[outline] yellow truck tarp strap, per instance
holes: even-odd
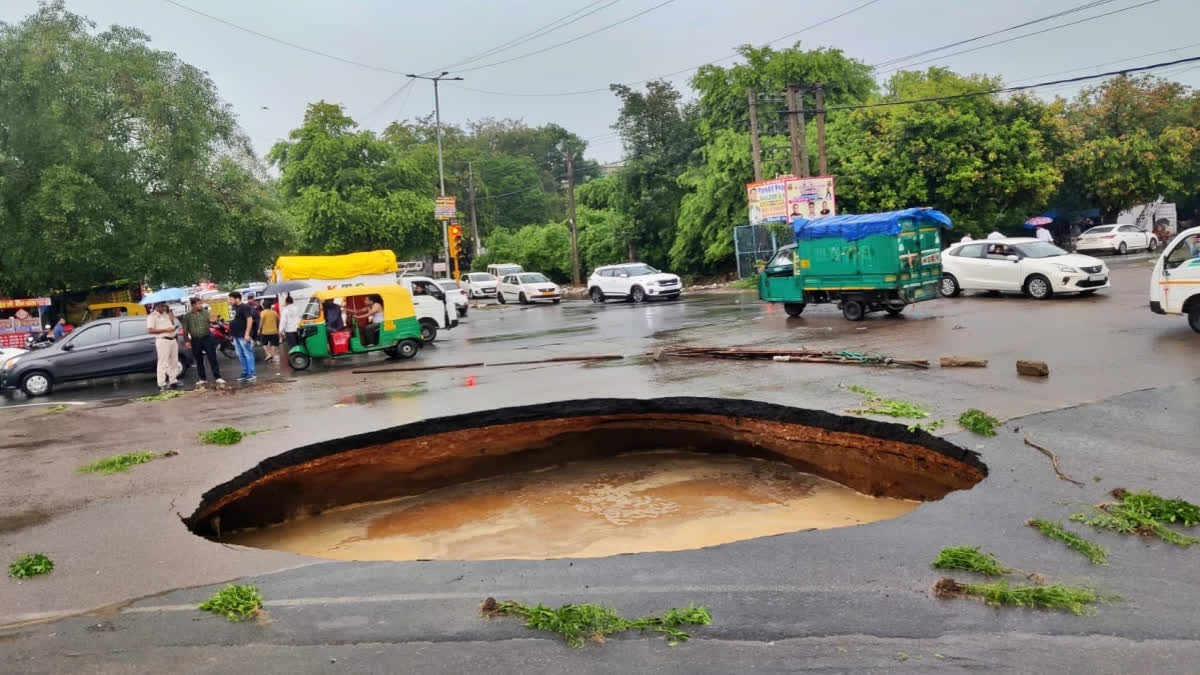
[[[397,272],[397,262],[394,252],[390,250],[377,250],[334,256],[283,256],[278,258],[274,266],[273,275],[275,282],[297,279],[344,279],[362,275],[393,274]]]

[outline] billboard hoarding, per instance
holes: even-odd
[[[440,196],[435,198],[435,218],[438,220],[449,220],[454,218],[457,214],[456,203],[456,198],[453,196]]]
[[[789,177],[784,180],[787,204],[787,222],[792,222],[798,219],[815,219],[836,214],[836,203],[834,187],[834,176],[821,176],[807,178]]]
[[[787,210],[785,178],[747,183],[747,191],[749,214],[749,223],[753,225],[771,222],[787,222]]]

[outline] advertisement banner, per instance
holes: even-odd
[[[457,212],[456,207],[456,198],[453,196],[440,196],[435,198],[435,218],[438,220],[449,220],[455,217]]]
[[[749,214],[749,223],[755,225],[770,222],[787,222],[787,209],[785,179],[781,178],[747,184],[747,190]]]
[[[814,219],[837,214],[834,187],[834,178],[830,176],[804,178],[792,177],[786,178],[787,221],[792,222],[797,219]]]

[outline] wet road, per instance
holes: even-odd
[[[150,378],[65,387],[34,407],[17,393],[0,405],[0,557],[9,560],[28,550],[46,550],[59,565],[50,578],[0,584],[0,623],[24,621],[80,611],[168,590],[298,567],[260,580],[270,599],[298,601],[269,609],[280,626],[243,634],[214,623],[194,634],[151,611],[100,618],[117,626],[95,649],[128,649],[135,644],[193,645],[286,639],[295,643],[419,640],[487,640],[529,637],[516,626],[475,625],[469,608],[498,587],[532,601],[598,599],[635,610],[647,604],[709,602],[727,617],[713,639],[748,640],[858,633],[919,639],[937,636],[921,626],[946,624],[961,632],[1096,633],[1177,640],[1197,637],[1171,629],[1200,591],[1198,574],[1180,553],[1129,541],[1100,537],[1125,556],[1118,568],[1091,568],[1025,533],[1031,503],[1050,510],[1055,500],[1097,501],[1120,480],[1194,498],[1195,443],[1200,341],[1182,318],[1153,316],[1145,306],[1149,266],[1136,262],[1114,268],[1112,288],[1095,296],[1036,302],[1018,297],[967,296],[921,304],[897,320],[878,315],[852,325],[832,307],[811,307],[797,320],[745,293],[705,293],[672,303],[475,308],[465,322],[407,364],[363,357],[291,375],[260,364],[260,382],[250,387],[194,394],[156,404],[129,401],[154,389]],[[759,539],[700,551],[555,562],[322,564],[293,554],[220,546],[188,534],[174,513],[189,514],[205,490],[280,452],[315,441],[453,413],[572,398],[693,395],[747,398],[841,412],[859,405],[853,384],[928,406],[954,435],[958,413],[975,406],[1006,419],[1059,409],[1018,423],[1058,449],[1072,472],[1105,480],[1080,490],[1060,481],[1013,435],[987,442],[964,434],[952,438],[980,449],[994,473],[982,486],[891,521],[854,528]],[[1064,569],[1067,577],[1098,579],[1127,597],[1142,592],[1126,583],[1131,566],[1152,587],[1153,602],[1091,620],[996,613],[979,605],[932,603],[926,596],[929,554],[945,543],[987,544],[1025,569]],[[674,344],[838,348],[933,360],[953,354],[991,359],[990,368],[917,371],[817,364],[746,363],[648,358],[654,348]],[[458,369],[365,375],[350,370],[367,365],[427,365],[518,360],[589,354],[622,354],[623,361]],[[135,449],[178,449],[183,454],[110,477],[77,475],[74,467],[99,457]],[[384,606],[317,603],[312,598],[390,593],[413,622],[396,625]],[[229,448],[201,445],[196,432],[225,424],[264,432]],[[1046,360],[1052,373],[1046,380],[1017,377],[1013,363],[1018,357]],[[67,648],[33,638],[0,645],[26,657]],[[37,632],[100,639],[84,629],[92,617]],[[144,601],[145,608],[193,602],[200,590]],[[1152,387],[1157,390],[1073,410],[1074,406]],[[684,579],[702,580],[708,590],[680,589]],[[420,599],[432,589],[453,594],[440,600]],[[39,404],[79,403],[59,413]]]

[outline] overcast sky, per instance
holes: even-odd
[[[155,47],[174,52],[211,75],[224,99],[231,102],[260,154],[300,123],[306,103],[323,99],[345,105],[351,116],[368,128],[382,129],[389,121],[426,114],[434,109],[431,85],[424,81],[389,99],[406,81],[405,72],[427,72],[474,56],[583,8],[599,11],[542,37],[459,67],[463,70],[522,55],[580,35],[654,7],[665,0],[519,0],[410,2],[399,0],[179,0],[183,4],[273,37],[383,69],[373,70],[306,53],[204,18],[161,0],[67,0],[67,7],[105,27],[113,24],[132,25],[149,34]],[[462,86],[498,92],[538,93],[603,88],[610,83],[642,80],[727,57],[736,45],[764,43],[862,4],[866,0],[738,0],[674,0],[637,18],[568,45],[507,63],[463,72]],[[1031,78],[1032,82],[1200,55],[1200,1],[1159,0],[1142,7],[1029,38],[923,64],[998,75],[1010,82]],[[878,0],[870,6],[778,44],[783,47],[800,38],[806,47],[835,46],[870,65],[1084,4],[1084,0]],[[618,160],[622,149],[610,131],[618,108],[609,92],[573,96],[529,97],[483,94],[448,84],[442,86],[442,119],[454,123],[491,116],[521,118],[532,126],[553,121],[591,140],[588,155],[602,161]],[[1116,0],[1094,9],[966,45],[973,46],[1138,4],[1146,0]],[[0,20],[17,21],[37,8],[37,0],[0,0]],[[1178,81],[1200,86],[1200,67],[1171,69]],[[1095,68],[1088,67],[1164,50],[1171,51]],[[687,91],[687,73],[670,78]],[[1073,87],[1045,93],[1072,94]]]

